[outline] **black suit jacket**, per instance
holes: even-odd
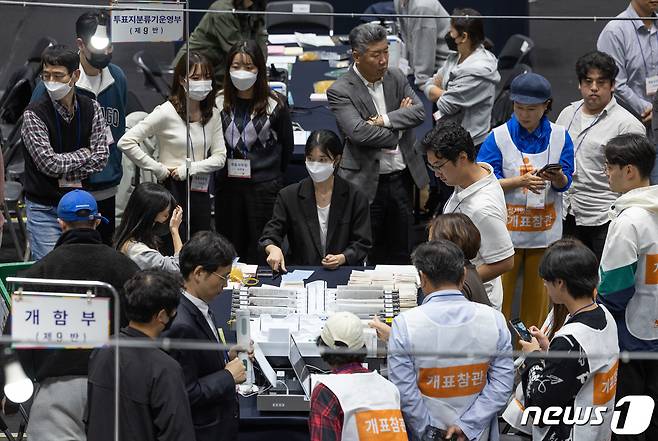
[[[172,350],[170,355],[178,361],[184,373],[186,389],[190,403],[196,438],[196,441],[232,441],[237,439],[239,411],[234,380],[229,371],[225,370],[224,351]],[[217,340],[200,310],[181,293],[180,305],[177,310],[177,314],[170,330],[166,332],[165,336],[174,339],[202,340],[216,342]]]
[[[340,177],[335,175],[329,213],[326,246],[326,253],[322,254],[319,223],[313,181],[309,178],[283,188],[279,193],[273,211],[272,219],[265,226],[259,244],[262,249],[271,244],[281,247],[284,237],[288,237],[289,251],[286,261],[286,265],[307,265],[318,266],[326,254],[344,254],[348,265],[361,265],[372,245],[369,209],[367,197],[353,185]]]

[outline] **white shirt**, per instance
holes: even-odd
[[[614,97],[597,118],[583,113],[583,100],[574,102],[563,110],[557,119],[556,123],[566,128],[573,141],[575,161],[572,185],[564,195],[565,212],[575,216],[577,225],[586,226],[597,226],[605,224],[609,221],[607,213],[619,195],[611,191],[605,171],[605,165],[604,146],[611,138],[624,133],[646,134],[646,129],[632,114],[618,104]]]
[[[480,248],[477,257],[471,261],[476,266],[483,264],[492,264],[506,259],[514,255],[514,247],[509,233],[507,229],[507,211],[504,193],[490,165],[486,163],[477,163],[483,168],[487,170],[490,174],[466,188],[456,186],[453,194],[447,202],[444,209],[444,213],[464,213],[471,219],[480,232],[481,240]],[[503,295],[501,278],[497,277],[484,285],[493,307],[500,310],[502,303]]]
[[[116,146],[125,153],[128,158],[142,169],[153,172],[159,180],[163,180],[169,175],[168,168],[177,167],[177,172],[181,179],[186,179],[187,173],[185,162],[187,154],[186,123],[178,114],[169,100],[157,107],[147,116],[134,127],[127,131]],[[198,122],[190,123],[191,155],[190,175],[206,173],[212,173],[222,168],[226,159],[226,151],[219,109],[214,108],[212,117],[205,126]],[[149,156],[139,147],[139,143],[154,135],[158,142],[159,162]]]
[[[199,309],[206,320],[214,335],[218,342],[220,341],[217,329],[209,313],[209,308],[208,304],[204,301],[198,298],[183,290],[183,295],[195,305]]]
[[[99,75],[91,76],[87,76],[88,81],[91,89],[97,97],[100,92],[101,82],[102,77],[100,73]]]
[[[322,253],[326,255],[326,243],[328,227],[328,220],[330,208],[330,204],[324,207],[317,206],[318,218],[320,229],[320,238],[322,249]]]
[[[360,73],[354,63],[354,70],[357,75],[364,83],[372,99],[378,114],[382,116],[385,127],[390,127],[390,121],[388,117],[382,80],[372,83],[368,82]],[[379,153],[380,167],[379,174],[386,174],[405,169],[406,167],[404,160],[398,145],[395,150],[382,149]]]

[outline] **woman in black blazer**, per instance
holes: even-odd
[[[274,271],[286,271],[286,263],[293,265],[323,266],[328,269],[335,269],[342,265],[362,265],[369,249],[372,245],[369,206],[366,196],[352,184],[335,175],[334,171],[340,162],[342,151],[342,145],[337,135],[330,130],[319,130],[311,133],[307,141],[305,150],[306,164],[310,177],[284,188],[279,192],[274,208],[272,218],[265,226],[258,245],[267,255],[267,262]],[[289,250],[285,259],[281,247],[285,236],[288,236]]]

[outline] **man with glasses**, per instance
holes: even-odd
[[[464,128],[453,122],[445,122],[439,124],[426,134],[422,142],[427,154],[428,165],[443,182],[456,188],[444,207],[444,213],[464,213],[470,218],[478,229],[482,238],[480,248],[476,257],[472,262],[485,285],[486,290],[493,307],[500,310],[502,306],[503,294],[500,276],[514,267],[514,248],[507,227],[507,211],[504,194],[490,164],[475,162],[476,151],[471,136]]]
[[[91,192],[98,203],[99,209],[109,221],[98,228],[104,243],[111,246],[115,228],[116,196],[123,173],[121,152],[115,145],[125,132],[125,126],[127,99],[127,83],[125,75],[120,67],[111,63],[113,49],[109,38],[103,38],[102,35],[110,36],[109,17],[104,11],[87,11],[78,17],[76,24],[76,40],[80,55],[79,78],[75,84],[76,93],[95,100],[100,105],[111,133],[111,138],[108,132],[109,154],[107,164],[101,171],[91,174],[85,183],[85,189]],[[46,94],[45,84],[41,83],[35,89],[31,101],[36,101]]]
[[[610,220],[607,213],[618,195],[611,190],[604,169],[604,152],[602,147],[612,138],[623,133],[645,134],[645,128],[631,113],[618,104],[613,94],[615,90],[615,79],[619,70],[613,58],[604,52],[594,51],[581,56],[575,65],[582,99],[571,104],[560,113],[556,123],[565,127],[574,143],[575,168],[571,187],[565,192],[563,236],[573,236],[581,241],[592,250],[600,261]]]
[[[605,146],[606,170],[611,190],[622,194],[615,201],[609,212],[611,220],[599,268],[600,278],[597,300],[611,312],[617,324],[620,351],[658,353],[658,326],[657,313],[658,285],[658,185],[650,185],[650,173],[656,157],[656,146],[642,135],[624,134],[611,139]],[[658,401],[658,360],[640,358],[623,361],[619,367],[617,387],[617,400],[630,395],[647,395]],[[654,411],[650,425],[645,433],[637,436],[624,436],[614,435],[613,440],[658,441],[658,412]]]
[[[48,94],[30,104],[24,113],[24,120],[21,133],[25,148],[25,167],[24,186],[27,215],[27,229],[33,260],[39,260],[53,249],[61,233],[57,218],[56,207],[62,196],[73,189],[86,186],[88,177],[92,174],[101,171],[107,164],[109,153],[108,127],[100,106],[96,101],[76,93],[74,87],[80,76],[78,54],[61,44],[47,48],[42,55],[42,78]]]
[[[246,381],[246,366],[237,358],[237,353],[246,350],[235,345],[228,351],[186,350],[172,350],[171,354],[180,364],[183,369],[197,441],[229,441],[237,438],[239,411],[235,386]],[[226,288],[236,253],[234,247],[226,238],[215,232],[205,231],[196,234],[185,244],[180,253],[179,260],[182,275],[184,279],[184,288],[177,314],[171,329],[164,334],[169,338],[221,343],[224,338],[209,308],[209,304]]]

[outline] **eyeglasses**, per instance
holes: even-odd
[[[40,76],[43,81],[55,81],[60,82],[69,75],[68,73],[64,74],[64,73],[55,72],[55,73],[42,72]]]
[[[440,172],[442,167],[446,165],[451,160],[445,160],[442,164],[438,165],[439,164],[433,164],[428,161],[426,161],[426,163],[430,169],[434,170],[432,171]]]
[[[225,284],[227,284],[229,280],[229,275],[225,276],[223,276],[215,272],[211,272],[211,274],[215,275],[220,278],[220,279],[224,281]]]

